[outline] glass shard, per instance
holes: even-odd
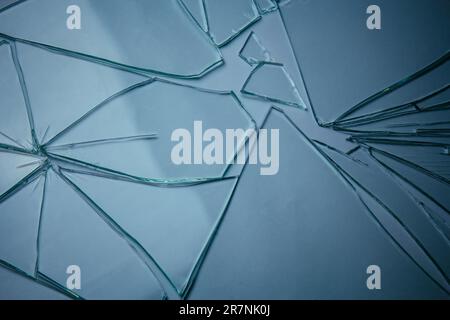
[[[222,181],[206,183],[188,187],[162,188],[139,183],[134,183],[73,172],[62,172],[71,181],[132,237],[140,243],[162,269],[176,288],[180,295],[184,294],[194,279],[196,270],[199,266],[208,246],[221,219],[235,185],[237,179],[227,179]],[[113,193],[115,198],[110,198]]]
[[[305,105],[294,83],[282,64],[276,63],[265,62],[257,65],[252,71],[241,90],[242,93],[255,97],[266,100],[280,103],[301,108],[305,108]]]
[[[4,200],[0,204],[0,262],[3,261],[10,265],[31,276],[34,277],[37,257],[37,239],[41,205],[44,189],[44,177],[41,175],[20,190]]]
[[[203,29],[203,31],[208,32],[208,26],[204,5],[204,0],[178,0],[182,6],[184,6],[188,12],[199,26],[199,27]]]
[[[12,145],[28,149],[32,149],[32,143],[31,130],[28,119],[27,110],[19,78],[16,72],[16,66],[13,59],[12,50],[9,44],[0,38],[0,94],[1,98],[0,105],[1,114],[0,119],[0,144]]]
[[[272,59],[268,50],[263,46],[261,42],[253,31],[251,31],[248,37],[239,53],[239,56],[250,65],[258,64],[262,62],[271,62]]]
[[[390,285],[383,287],[383,298],[448,297],[447,293],[434,282],[405,254],[393,242],[363,205],[355,192],[346,182],[334,167],[330,165],[308,139],[280,112],[273,110],[262,128],[280,130],[280,159],[278,175],[260,176],[260,166],[247,165],[240,178],[225,218],[206,258],[189,299],[205,299],[209,297],[220,299],[242,299],[337,298],[373,298],[373,294],[366,286],[366,267],[376,261],[384,267],[383,280]],[[324,283],[332,283],[332,289],[324,291]]]
[[[41,158],[32,155],[0,149],[0,172],[2,172],[2,177],[0,181],[0,198],[9,190],[16,185],[20,184],[24,179],[31,174],[40,166],[40,162]]]
[[[278,6],[275,0],[255,0],[255,2],[257,6],[260,13],[260,14],[264,14],[277,10]]]
[[[53,137],[98,104],[115,93],[144,80],[143,76],[111,68],[94,63],[59,54],[21,43],[17,43],[17,53],[24,75],[34,119],[35,129],[40,143],[44,144]]]
[[[240,34],[244,30],[261,18],[255,5],[253,0],[229,0],[225,1],[221,0],[204,0],[204,4],[209,28],[209,33],[214,42],[220,47],[225,45],[231,41]]]
[[[178,165],[170,158],[174,147],[179,142],[171,140],[175,130],[186,129],[194,134],[189,135],[189,150],[197,145],[199,139],[203,139],[203,132],[210,128],[216,128],[225,136],[226,129],[233,128],[246,130],[254,127],[253,122],[234,95],[228,92],[210,91],[160,80],[145,82],[128,92],[108,100],[54,139],[46,148],[50,155],[69,158],[94,167],[145,179],[170,180],[190,179],[205,177],[220,177],[229,164],[225,163],[207,164],[194,162],[195,149],[189,158],[191,164]],[[142,139],[116,139],[110,143],[82,144],[86,141],[135,136]],[[244,144],[245,136],[237,140],[236,145],[240,146]],[[194,122],[197,122],[197,128],[201,127],[202,132],[194,133]],[[67,144],[68,148],[54,147]],[[154,133],[157,138],[151,138]]]
[[[449,54],[448,40],[450,36],[448,25],[450,9],[450,3],[445,0],[435,1],[431,7],[426,1],[411,2],[407,0],[392,1],[386,0],[377,1],[377,5],[390,14],[382,16],[382,30],[369,30],[365,25],[365,11],[373,3],[367,0],[348,0],[345,6],[336,1],[291,1],[280,7],[281,14],[306,85],[319,124],[326,125],[344,117],[349,111],[376,99],[410,82],[427,71],[434,62],[444,62]],[[406,7],[411,14],[403,14]]]
[[[46,181],[46,187],[39,238],[39,261],[38,270],[40,274],[51,279],[62,287],[66,289],[67,268],[72,265],[78,265],[82,273],[81,289],[71,289],[76,294],[87,299],[160,299],[164,296],[160,285],[148,267],[124,238],[113,230],[98,212],[85,201],[80,194],[60,178],[53,170],[48,170]]]
[[[69,52],[87,59],[95,59],[95,61],[108,64],[112,63],[120,67],[181,77],[199,77],[221,64],[222,60],[220,53],[198,26],[191,22],[189,17],[185,14],[176,1],[159,0],[155,1],[137,0],[127,3],[120,0],[62,0],[56,2],[52,0],[32,0],[22,2],[0,13],[0,33],[27,41]],[[69,29],[66,25],[66,9],[70,6],[78,6],[82,12],[80,29]],[[37,28],[36,21],[40,21]]]

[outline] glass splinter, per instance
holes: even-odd
[[[278,63],[265,62],[257,65],[252,71],[240,91],[245,94],[266,100],[306,109],[305,105],[293,81],[285,69],[283,65]]]
[[[205,9],[209,28],[209,33],[214,42],[220,47],[225,45],[242,33],[242,31],[246,29],[261,18],[255,5],[253,0],[204,0]]]
[[[28,0],[20,3],[0,13],[0,33],[17,39],[22,42],[30,42],[43,45],[71,55],[75,55],[123,68],[149,72],[155,72],[172,76],[186,78],[199,77],[223,63],[221,54],[204,32],[193,23],[176,1],[158,0],[154,1],[138,0],[127,2],[120,0],[62,0],[58,1],[48,0]],[[80,10],[80,29],[67,25],[65,14],[68,7],[77,6]],[[36,17],[39,17],[39,28],[36,27]]]
[[[239,56],[250,65],[254,65],[263,62],[271,62],[272,60],[270,53],[261,43],[261,42],[252,30],[249,35],[242,48],[239,53]]]

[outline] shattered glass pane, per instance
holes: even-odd
[[[220,47],[225,45],[231,41],[240,34],[247,28],[261,18],[255,5],[253,0],[229,0],[225,1],[219,0],[204,0],[204,2],[209,29],[209,33],[214,42]]]
[[[239,53],[240,57],[249,64],[252,65],[257,64],[263,62],[271,62],[272,60],[269,52],[261,43],[261,42],[254,32],[252,31],[249,35],[244,45]]]
[[[130,68],[182,77],[198,77],[221,64],[222,60],[220,53],[198,26],[192,23],[176,1],[159,0],[155,1],[135,0],[130,4],[120,0],[63,0],[59,1],[47,0],[30,0],[18,4],[0,13],[0,33],[29,42],[45,45],[54,49],[70,51],[85,58],[108,64],[115,63],[120,67]],[[71,6],[77,6],[83,11],[81,30],[68,30],[58,19]],[[37,26],[35,21],[40,21]]]
[[[301,108],[305,108],[303,101],[294,83],[282,64],[265,62],[257,65],[252,71],[242,88],[241,92],[255,97],[267,100]]]
[[[367,28],[369,0],[350,0],[343,4],[335,1],[213,0],[83,0],[7,0],[0,3],[0,299],[310,299],[448,299],[450,292],[450,163],[449,4],[443,1],[378,1],[383,16],[380,31]],[[368,290],[368,267],[376,264],[382,271],[383,290]],[[226,138],[234,130],[255,132],[254,140],[244,134]],[[79,28],[73,25],[77,9],[81,12]],[[267,159],[275,172],[267,173]],[[244,152],[243,163],[233,163]],[[232,141],[230,154],[225,146]]]

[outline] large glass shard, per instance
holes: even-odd
[[[16,185],[19,185],[23,179],[29,175],[39,167],[42,159],[28,154],[0,149],[0,172],[2,173],[2,177],[0,181],[0,200],[2,195]]]
[[[35,275],[36,262],[37,256],[37,239],[39,222],[41,206],[44,189],[44,177],[41,175],[17,192],[13,194],[2,202],[0,202],[0,263],[5,262],[9,265],[31,276]]]
[[[251,31],[248,37],[239,53],[239,56],[250,65],[258,64],[262,62],[271,62],[272,59],[268,50],[264,47],[259,39],[253,31]]]
[[[68,276],[67,271],[69,266],[75,265],[79,267],[81,272],[81,289],[71,289],[75,294],[87,299],[160,299],[164,296],[160,285],[148,267],[135,251],[124,237],[113,230],[99,213],[84,200],[80,194],[60,178],[53,170],[49,170],[46,179],[46,189],[42,214],[39,238],[39,261],[38,270],[44,277],[48,277],[65,289]]]
[[[397,246],[366,209],[356,194],[334,167],[327,162],[302,133],[279,112],[273,110],[263,128],[279,130],[280,144],[279,173],[271,176],[260,176],[260,166],[247,164],[241,176],[228,210],[204,263],[189,297],[193,299],[271,299],[306,298],[310,299],[355,298],[446,298],[448,294],[437,285]],[[366,267],[372,264],[380,265],[383,271],[383,281],[390,284],[381,290],[366,290]]]
[[[120,172],[134,177],[178,180],[202,177],[220,177],[227,166],[225,159],[206,165],[201,158],[198,162],[197,156],[203,156],[201,147],[203,134],[208,129],[213,128],[219,130],[224,137],[227,129],[247,129],[255,127],[253,122],[234,95],[228,92],[209,91],[159,80],[150,83],[146,83],[126,93],[108,101],[54,140],[46,149],[52,155],[63,156],[116,172]],[[190,137],[183,137],[183,142],[188,144],[185,151],[190,163],[180,165],[172,159],[173,148],[181,142],[172,139],[174,133],[184,129]],[[109,143],[81,144],[86,141],[109,139],[114,139]],[[238,150],[244,143],[246,137],[242,136],[235,141]],[[135,137],[138,139],[116,139],[120,137]],[[66,148],[56,147],[64,144]]]
[[[307,1],[293,0],[279,7],[307,87],[311,102],[320,124],[329,124],[342,116],[355,106],[361,106],[392,91],[422,75],[421,68],[425,68],[442,56],[444,60],[449,48],[450,30],[447,25],[450,18],[450,3],[445,0],[437,0],[431,5],[426,1],[414,1],[402,0],[396,1],[382,0],[375,3],[382,11],[381,30],[371,30],[365,26],[369,16],[365,10],[374,3],[368,0],[349,0],[344,7],[340,2],[331,0],[315,1]],[[408,9],[408,14],[403,13]]]
[[[229,0],[225,1],[221,0],[204,0],[205,7],[209,29],[209,33],[214,42],[219,46],[224,46],[240,34],[244,30],[261,18],[255,5],[253,0]]]
[[[107,64],[112,63],[122,67],[161,73],[181,77],[199,77],[222,63],[221,54],[200,28],[192,22],[176,1],[159,0],[155,1],[135,0],[126,2],[119,0],[62,0],[56,2],[52,0],[30,0],[18,4],[0,13],[0,33],[27,41],[41,44],[62,50]],[[66,10],[74,7],[77,6],[81,12],[80,29],[70,29],[65,25],[70,16],[66,14]],[[39,21],[38,28],[35,21]]]
[[[265,62],[255,67],[244,84],[241,90],[242,93],[255,97],[267,100],[301,108],[305,108],[305,105],[294,83],[282,64]]]
[[[68,297],[39,283],[32,279],[5,268],[0,267],[0,300],[43,300],[47,299],[56,300],[67,300]]]
[[[379,218],[382,225],[393,232],[392,236],[410,255],[415,257],[422,256],[419,263],[422,267],[429,270],[429,263],[435,264],[439,273],[433,277],[436,281],[442,277],[448,279],[450,272],[450,245],[435,228],[428,216],[413,198],[394,181],[391,176],[383,171],[363,148],[358,149],[349,156],[340,153],[330,148],[324,147],[322,149],[340,169],[351,177],[352,182],[369,195],[363,195],[363,200],[369,207],[373,207],[373,200],[368,201],[368,196],[374,198],[384,209],[374,207],[374,210],[379,213]],[[429,261],[423,261],[424,252]],[[393,218],[387,218],[386,214],[390,214]],[[409,235],[406,240],[404,231]],[[412,240],[417,243],[413,246],[411,244]],[[399,234],[400,226],[404,229]]]
[[[203,258],[223,215],[235,185],[237,179],[229,179],[186,187],[166,188],[155,187],[139,183],[133,183],[96,176],[69,172],[62,172],[72,182],[121,227],[143,246],[165,273],[181,295],[185,293],[194,279],[196,270],[200,265]]]
[[[111,68],[94,63],[59,54],[21,43],[16,43],[18,56],[24,75],[34,119],[35,128],[39,141],[43,144],[102,101],[119,91],[144,80],[143,76]]]
[[[382,163],[387,168],[394,172],[396,176],[410,184],[415,188],[418,189],[428,197],[441,206],[450,213],[450,184],[446,183],[441,180],[434,178],[422,171],[416,169],[406,164],[398,158],[390,156],[387,154],[376,150],[372,150],[373,157]]]
[[[204,0],[177,0],[181,3],[179,4],[184,5],[184,6],[188,12],[199,26],[204,30],[202,31],[208,32],[208,24],[205,12],[204,4]]]
[[[0,37],[0,110],[1,114],[0,119],[0,144],[15,145],[13,146],[31,149],[32,145],[31,129],[29,123],[26,106],[19,78],[17,74],[10,46],[7,42],[2,42]]]
[[[277,10],[278,6],[275,0],[255,0],[256,6],[257,4],[258,9],[261,14],[264,14]]]

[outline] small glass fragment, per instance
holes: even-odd
[[[239,54],[240,57],[249,64],[252,65],[258,64],[262,62],[272,62],[272,59],[268,50],[263,46],[261,42],[253,31],[251,31],[248,37],[240,51]]]

